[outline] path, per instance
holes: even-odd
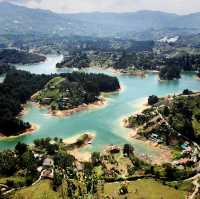
[[[6,195],[14,191],[26,188],[34,185],[40,182],[41,178],[42,180],[43,172],[46,170],[43,170],[40,175],[39,177],[32,185],[28,186],[21,187],[17,188],[13,188],[3,193],[3,195]],[[10,188],[8,187],[9,186],[5,187],[6,185],[3,186],[6,188]],[[1,183],[0,185],[1,187]]]
[[[197,174],[197,175],[193,177],[193,184],[195,187],[194,191],[191,196],[190,195],[188,199],[195,199],[197,195],[200,191],[200,183],[199,185],[200,178],[200,174]]]

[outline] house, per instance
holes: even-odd
[[[40,172],[44,169],[42,168],[44,167],[40,166],[38,168],[37,166],[37,171]]]
[[[47,169],[43,171],[41,175],[41,177],[46,178],[48,178],[53,179],[54,175],[54,173],[53,169],[49,170],[50,169]]]
[[[44,158],[43,165],[44,166],[52,167],[54,164],[54,163],[53,159],[49,158],[46,158],[45,160]]]
[[[120,147],[119,147],[115,145],[112,145],[108,146],[108,147],[107,151],[111,153],[119,153],[120,151]]]
[[[48,98],[43,98],[40,103],[43,104],[50,104],[52,102],[52,98],[50,98],[46,97]]]

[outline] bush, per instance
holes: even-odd
[[[122,184],[122,185],[119,190],[119,193],[120,195],[124,195],[128,193],[128,188],[126,184]]]
[[[151,105],[152,105],[156,104],[159,100],[159,98],[157,96],[153,95],[151,96],[149,96],[148,100],[148,104]]]

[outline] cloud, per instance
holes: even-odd
[[[60,12],[89,12],[93,11],[112,12],[129,12],[141,10],[158,10],[168,12],[172,12],[180,14],[186,14],[200,11],[200,0],[3,0],[5,1],[23,5],[34,8],[49,9],[53,11]]]

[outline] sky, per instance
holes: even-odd
[[[174,13],[182,15],[196,12],[200,12],[200,0],[0,0],[1,1],[11,2],[17,4],[24,5],[28,7],[35,8],[46,9],[61,13],[87,12],[92,12],[96,11],[105,12],[131,12],[141,10],[156,10]]]

